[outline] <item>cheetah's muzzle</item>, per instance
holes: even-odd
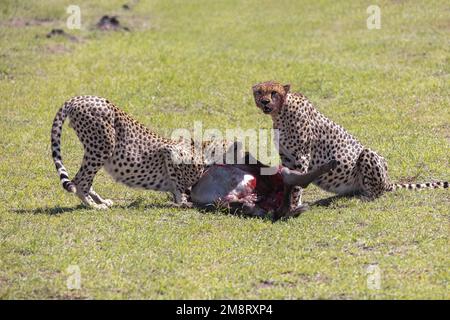
[[[263,108],[263,113],[268,114],[270,114],[273,110],[272,108],[265,106]]]

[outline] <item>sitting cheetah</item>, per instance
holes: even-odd
[[[302,94],[289,92],[290,86],[271,81],[253,85],[253,94],[257,107],[272,117],[274,129],[279,129],[279,152],[283,166],[304,173],[315,169],[331,160],[337,160],[336,169],[316,179],[313,183],[327,191],[342,195],[352,195],[359,194],[363,199],[372,200],[387,191],[393,191],[399,188],[417,189],[428,188],[448,187],[448,182],[436,182],[420,184],[394,184],[389,181],[386,162],[384,158],[364,146],[344,129],[327,118],[315,109],[309,100]],[[301,188],[297,187],[292,190],[291,197],[291,210],[301,206]]]
[[[170,140],[160,137],[119,109],[106,99],[93,96],[78,96],[67,101],[57,113],[54,120],[51,134],[52,154],[54,162],[64,189],[77,195],[85,205],[98,209],[105,209],[113,205],[112,201],[101,197],[92,189],[93,178],[103,165],[106,170],[115,180],[128,186],[161,191],[172,192],[175,202],[181,206],[191,206],[187,193],[190,187],[196,183],[202,174],[205,168],[203,156],[198,155],[183,142]],[[81,167],[72,181],[68,178],[68,174],[62,162],[60,144],[62,125],[67,116],[71,119],[70,126],[74,128],[84,148],[84,155]]]

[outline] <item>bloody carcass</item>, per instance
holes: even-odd
[[[306,187],[321,175],[333,169],[336,165],[336,161],[330,161],[316,170],[303,174],[283,167],[273,168],[273,174],[261,174],[263,169],[271,168],[259,162],[252,164],[247,164],[250,157],[246,156],[245,164],[217,164],[209,167],[192,189],[190,196],[193,203],[198,206],[205,209],[225,208],[248,215],[262,217],[266,216],[268,212],[273,212],[273,219],[277,220],[283,217],[299,215],[302,211],[301,207],[295,212],[289,212],[290,204],[290,191],[295,186]]]

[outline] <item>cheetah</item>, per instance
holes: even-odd
[[[290,93],[290,85],[285,85],[272,81],[255,84],[252,89],[256,106],[265,114],[271,116],[274,129],[278,129],[279,154],[283,166],[304,173],[314,170],[331,160],[337,160],[337,168],[315,179],[312,183],[325,190],[340,195],[357,195],[366,200],[372,200],[380,196],[385,192],[392,191],[401,188],[414,189],[448,187],[448,182],[434,182],[418,184],[399,184],[390,182],[386,160],[374,151],[365,147],[342,127],[321,114],[302,93]],[[301,207],[301,187],[294,187],[291,193],[291,210]]]
[[[51,134],[52,157],[63,188],[70,193],[75,193],[86,206],[98,209],[106,209],[114,205],[111,200],[103,198],[95,192],[92,186],[95,175],[103,167],[116,181],[131,187],[168,192],[172,193],[175,204],[184,207],[191,207],[188,194],[189,190],[199,179],[205,169],[206,163],[212,159],[203,159],[203,154],[193,152],[193,142],[189,146],[183,141],[170,140],[159,136],[122,111],[109,101],[104,98],[93,96],[77,96],[65,102],[54,118]],[[84,154],[81,166],[73,180],[69,179],[67,171],[62,162],[61,153],[61,135],[63,123],[68,116],[70,120],[70,125],[75,131],[84,148]],[[218,145],[210,144],[213,149]]]

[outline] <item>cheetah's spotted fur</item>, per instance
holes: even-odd
[[[274,129],[279,129],[279,151],[283,166],[299,171],[303,173],[315,169],[331,160],[337,160],[338,165],[336,169],[316,179],[313,183],[325,190],[342,195],[349,194],[358,194],[368,200],[376,198],[385,192],[401,188],[415,189],[428,188],[448,187],[448,182],[437,182],[418,184],[394,184],[389,181],[387,166],[385,159],[372,150],[365,147],[343,128],[320,113],[305,96],[299,93],[291,93],[289,84],[284,86],[276,82],[271,81],[254,85],[253,90],[256,105],[265,113],[271,115]],[[301,204],[301,188],[293,190],[292,199],[292,208]]]
[[[92,188],[93,179],[98,171],[103,167],[115,180],[128,186],[161,191],[171,192],[176,203],[185,206],[189,206],[187,192],[199,179],[205,168],[203,159],[189,148],[184,142],[171,140],[160,137],[119,109],[106,99],[94,96],[78,96],[67,101],[57,113],[54,120],[51,134],[52,154],[54,162],[64,189],[77,195],[86,206],[102,209],[112,206],[112,201],[103,199]],[[69,179],[68,174],[62,162],[60,144],[62,125],[67,116],[71,122],[70,123],[84,147],[84,155],[81,167],[73,180]],[[179,160],[175,164],[174,159]]]

